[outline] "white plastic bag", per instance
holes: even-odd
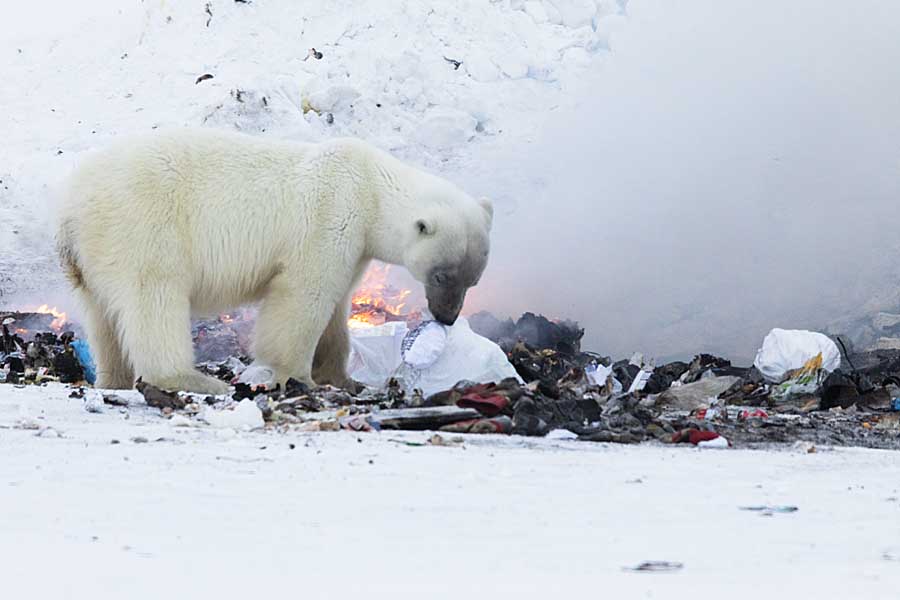
[[[355,380],[368,386],[381,387],[391,375],[400,363],[402,342],[408,331],[406,322],[390,322],[377,326],[351,329],[350,334],[351,351],[348,363],[348,374]]]
[[[522,381],[502,350],[496,343],[473,332],[465,318],[460,317],[452,327],[446,327],[447,335],[446,344],[443,350],[434,362],[424,369],[412,369],[414,378],[407,384],[422,390],[425,396],[449,389],[462,379],[479,383],[498,382],[506,378],[513,377]]]
[[[841,362],[840,352],[836,344],[824,334],[803,330],[787,330],[775,328],[765,337],[754,361],[754,365],[767,380],[774,383],[780,383],[790,371],[801,368],[809,361],[821,353],[822,357],[822,369],[827,372],[832,372],[840,366]]]
[[[351,351],[348,363],[348,374],[352,379],[371,387],[383,387],[388,379],[397,375],[408,389],[418,388],[428,395],[451,388],[462,379],[478,383],[497,382],[508,377],[514,377],[521,381],[505,354],[497,344],[473,332],[462,316],[451,328],[432,321],[410,332],[405,322],[389,322],[379,326],[356,328],[350,330]],[[239,381],[253,385],[271,384],[275,373],[264,365],[253,363],[240,374]]]
[[[613,371],[612,366],[605,366],[601,364],[593,364],[585,367],[585,374],[589,382],[593,385],[603,387],[611,380],[612,384],[612,394],[620,394],[623,390],[623,385],[612,375]]]
[[[238,373],[237,382],[247,384],[251,386],[257,386],[261,385],[272,386],[275,378],[274,370],[267,366],[254,362],[249,365]]]
[[[447,327],[435,321],[425,321],[406,335],[401,345],[401,356],[404,363],[416,369],[425,369],[431,366],[439,358],[446,348],[448,336]]]
[[[465,318],[460,317],[451,328],[437,323],[426,323],[420,328],[409,332],[404,323],[388,323],[382,326],[351,330],[351,356],[348,368],[350,377],[367,385],[380,388],[392,376],[398,377],[407,389],[418,388],[428,395],[451,388],[459,381],[496,382],[508,377],[520,379],[504,353],[497,344],[473,332]]]

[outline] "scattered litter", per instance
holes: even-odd
[[[643,390],[652,375],[652,370],[641,368],[629,388],[627,393],[631,394]]]
[[[318,51],[314,48],[310,48],[308,52],[307,56],[302,59],[304,62],[310,58],[314,58],[317,60],[321,60],[323,57],[323,52]]]
[[[465,420],[442,426],[440,430],[445,432],[458,433],[485,434],[507,434],[512,432],[513,426],[513,420],[506,416],[498,416],[500,417]]]
[[[339,422],[335,420],[323,420],[319,421],[309,421],[302,423],[297,426],[297,431],[304,432],[323,432],[327,431],[331,432],[335,431],[339,431],[341,427]]]
[[[104,393],[102,396],[103,401],[106,405],[120,407],[126,407],[130,405],[127,400],[115,394]]]
[[[787,379],[774,388],[771,395],[776,402],[784,402],[794,397],[799,397],[817,394],[822,387],[828,374],[823,367],[823,359],[821,353],[811,358],[802,366],[798,369],[788,372]]]
[[[460,408],[453,406],[439,406],[435,407],[428,407],[404,409],[390,409],[373,412],[372,417],[385,429],[432,430],[438,429],[445,425],[478,418],[479,414],[477,410]]]
[[[83,407],[86,412],[93,413],[100,413],[104,412],[104,408],[105,402],[102,393],[96,390],[90,390],[86,392],[83,401]]]
[[[96,382],[96,368],[87,343],[84,339],[75,339],[70,344],[74,352],[75,356],[83,370],[85,380],[92,385]]]
[[[429,321],[428,314],[409,318],[367,301],[353,304],[364,326],[351,328],[350,376],[355,380],[344,389],[326,385],[313,387],[291,380],[284,387],[272,386],[273,372],[267,366],[251,363],[248,355],[253,311],[243,311],[195,324],[192,330],[201,371],[235,386],[231,395],[203,396],[163,390],[139,381],[137,387],[147,405],[156,408],[176,427],[212,421],[223,440],[250,426],[310,432],[393,429],[440,431],[442,436],[458,433],[516,434],[593,442],[636,443],[648,440],[691,443],[703,448],[788,444],[803,452],[843,445],[895,448],[900,445],[900,348],[846,354],[847,369],[831,369],[827,352],[818,352],[776,382],[768,380],[757,367],[739,367],[722,358],[706,354],[657,366],[640,353],[619,361],[580,349],[583,330],[575,323],[527,313],[517,320],[500,320],[481,312],[450,327]],[[106,413],[128,419],[129,396],[91,389],[87,382],[91,369],[90,348],[77,337],[78,327],[51,313],[0,313],[0,382],[20,386],[56,381],[72,383],[71,398],[82,401],[85,409],[100,414],[107,405],[124,409]],[[16,428],[43,431],[42,420],[26,414],[16,422]]]
[[[661,573],[681,571],[684,567],[683,563],[667,561],[645,561],[633,567],[623,567],[623,570],[635,572],[648,572]]]
[[[508,409],[510,403],[509,398],[501,393],[497,393],[493,391],[496,386],[493,384],[480,384],[470,388],[457,402],[457,406],[461,408],[470,408],[478,410],[482,414],[489,417],[495,416]]]
[[[60,433],[52,427],[45,427],[40,430],[35,436],[42,438],[55,439],[61,437]]]
[[[693,411],[707,403],[710,398],[716,398],[741,382],[741,378],[736,376],[725,376],[721,377],[706,377],[692,383],[670,388],[659,395],[659,403],[672,410],[680,410]]]
[[[255,402],[249,399],[243,399],[231,409],[222,409],[209,406],[204,406],[198,417],[214,428],[244,429],[248,430],[264,426],[263,414]]]
[[[188,401],[177,392],[166,391],[145,382],[139,380],[136,384],[136,388],[143,396],[147,405],[155,408],[166,409],[184,409]]]
[[[545,437],[548,439],[557,440],[576,440],[579,436],[575,433],[566,429],[555,429],[548,432]]]
[[[273,386],[275,375],[273,370],[269,367],[256,363],[252,363],[240,372],[236,382],[247,384],[252,387],[261,386]]]
[[[797,512],[799,508],[795,506],[784,505],[782,506],[776,506],[761,505],[757,506],[745,506],[739,507],[740,510],[747,511],[758,512],[763,516],[771,516],[776,513],[785,514]]]
[[[464,442],[464,438],[457,436],[450,438],[448,438],[436,433],[427,439],[427,445],[438,446],[461,446]]]
[[[703,440],[698,442],[697,445],[700,448],[729,448],[730,445],[727,439],[721,436],[708,440]]]
[[[801,453],[812,454],[817,452],[817,448],[815,444],[805,441],[798,441],[793,444],[793,448]]]
[[[671,440],[674,443],[690,443],[694,445],[698,445],[702,442],[708,442],[716,440],[722,437],[718,433],[711,431],[705,431],[694,428],[680,430],[672,435]]]
[[[800,330],[789,330],[774,328],[766,335],[754,361],[754,365],[767,380],[773,383],[781,383],[787,378],[790,372],[802,368],[818,356],[820,368],[827,372],[832,372],[841,366],[841,355],[836,343],[822,333]]]
[[[175,413],[171,415],[169,419],[169,424],[174,427],[191,427],[196,424],[189,418],[183,415]]]
[[[423,447],[427,445],[426,442],[422,442],[406,440],[394,439],[387,440],[390,442],[399,444],[411,447]]]

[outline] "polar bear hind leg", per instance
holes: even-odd
[[[105,311],[90,291],[80,286],[77,290],[77,295],[84,313],[84,326],[91,348],[97,371],[96,387],[106,389],[129,389],[133,387],[134,381],[133,370],[122,349],[112,316]]]
[[[191,332],[189,295],[170,279],[145,280],[123,299],[118,311],[118,323],[127,356],[131,359],[135,375],[146,382],[166,390],[175,390],[206,394],[225,394],[228,390],[227,384],[194,369]]]

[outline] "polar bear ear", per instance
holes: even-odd
[[[488,226],[492,225],[493,213],[493,207],[492,203],[490,199],[486,197],[479,197],[477,201],[486,213],[487,217]]]
[[[418,233],[423,236],[430,236],[434,234],[435,229],[433,224],[430,220],[424,219],[418,219],[415,224],[417,229]]]

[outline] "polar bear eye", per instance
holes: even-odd
[[[424,219],[420,219],[416,221],[416,225],[419,235],[429,235],[433,234],[434,230],[433,226],[429,222]]]
[[[432,281],[434,285],[441,286],[446,283],[448,279],[446,275],[441,273],[435,273],[432,277]]]

